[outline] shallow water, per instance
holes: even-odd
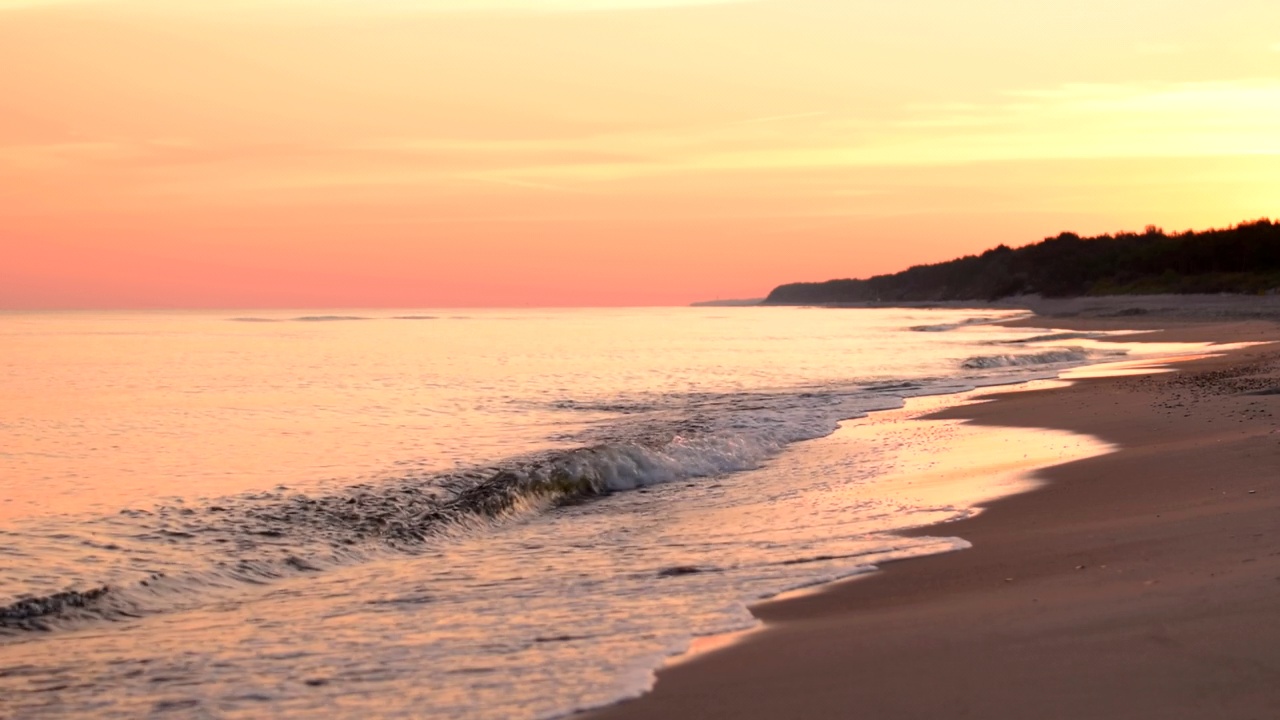
[[[1035,339],[1045,331],[998,328],[959,311],[744,309],[256,314],[1,315],[6,353],[0,361],[0,491],[0,710],[19,715],[348,716],[543,717],[614,700],[643,689],[662,658],[685,648],[692,637],[751,625],[744,603],[788,589],[868,571],[877,561],[962,547],[956,539],[903,539],[890,531],[965,516],[972,499],[918,493],[884,483],[929,453],[943,430],[919,423],[827,437],[841,420],[900,405],[903,398],[1042,376],[1126,350],[1084,337]]]

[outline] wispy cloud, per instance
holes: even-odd
[[[473,13],[494,12],[535,14],[634,10],[699,6],[743,4],[763,0],[382,0],[374,4],[360,0],[199,0],[176,4],[170,0],[0,0],[0,10],[73,5],[112,5],[135,9],[141,8],[161,10],[167,13],[200,13],[288,8],[348,12],[370,15],[394,13]]]
[[[0,11],[8,10],[27,9],[51,6],[80,5],[93,4],[100,4],[110,0],[0,0]]]
[[[0,164],[19,174],[95,174],[142,195],[182,192],[192,195],[237,196],[251,192],[363,187],[391,193],[430,188],[489,186],[495,192],[609,193],[637,183],[696,184],[706,173],[782,173],[797,170],[943,166],[1006,161],[1280,155],[1280,79],[1230,82],[1155,84],[1067,84],[1052,88],[1011,92],[972,102],[909,105],[878,119],[833,112],[792,113],[604,132],[597,130],[513,140],[462,140],[422,135],[304,141],[275,144],[144,140],[0,147]]]
[[[636,177],[714,171],[763,171],[806,168],[910,167],[1003,161],[1271,155],[1280,154],[1280,80],[1168,84],[1070,84],[1049,89],[1006,93],[993,101],[907,106],[896,117],[873,122],[818,112],[761,118],[725,126],[687,127],[658,132],[596,137],[565,142],[528,160],[562,157],[563,161],[507,167],[505,176],[534,181],[590,183]],[[610,146],[627,147],[644,161],[614,162],[601,155],[601,162],[574,162],[574,156],[588,160],[587,149],[599,152]]]
[[[494,10],[526,12],[531,13],[619,10],[689,6],[740,4],[756,0],[417,0],[406,0],[397,4],[423,11],[472,12]],[[328,4],[341,4],[344,0],[318,0]],[[296,3],[313,2],[317,0],[282,0]]]
[[[921,165],[1012,160],[1263,155],[1280,154],[1280,137],[1273,129],[1280,126],[1280,81],[1253,81],[1151,85],[1066,85],[1047,90],[1007,93],[1001,102],[918,106],[896,121],[866,128],[859,136],[841,140],[838,125],[808,135],[805,145],[747,149],[706,156],[700,161],[710,166],[745,167],[807,167]]]
[[[808,112],[806,113],[800,113],[776,115],[753,118],[740,121],[739,124],[750,124],[769,123],[793,120],[805,119],[824,116],[829,113],[823,112]]]

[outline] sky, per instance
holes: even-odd
[[[668,305],[707,299],[761,297],[779,283],[866,276],[1058,234],[1217,227],[1280,214],[1280,4],[1272,0],[894,0],[0,0],[0,308],[230,308]]]

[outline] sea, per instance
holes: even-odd
[[[554,718],[636,696],[652,686],[655,670],[703,638],[757,627],[748,606],[768,597],[870,572],[885,561],[963,549],[964,538],[894,534],[973,515],[973,501],[903,490],[902,467],[927,477],[941,429],[925,421],[875,422],[909,403],[1056,376],[1070,368],[1173,351],[1169,346],[1119,342],[1108,334],[1001,326],[1016,310],[732,308],[1,313],[0,318],[0,718],[62,718]]]

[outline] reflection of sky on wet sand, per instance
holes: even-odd
[[[1065,370],[1058,376],[1064,380],[1069,380],[1178,372],[1176,364],[1210,357],[1236,349],[1264,343],[1247,343],[1215,344],[1211,346],[1207,343],[1141,343],[1141,348],[1158,357],[1085,366]],[[1184,351],[1189,345],[1198,346],[1210,352],[1188,353]]]
[[[1109,452],[1112,446],[1090,437],[1056,430],[972,426],[956,420],[929,420],[921,418],[935,411],[951,407],[960,402],[982,402],[982,392],[961,395],[910,399],[904,409],[879,412],[864,420],[847,424],[832,436],[815,442],[839,448],[879,445],[892,447],[891,458],[872,485],[848,485],[840,494],[843,501],[854,505],[869,490],[912,507],[952,508],[955,512],[950,518],[939,517],[940,522],[977,512],[977,506],[1008,495],[1035,489],[1039,483],[1033,475],[1039,469]],[[671,659],[668,666],[733,645],[763,628],[757,628],[694,638],[686,653]],[[1000,392],[1039,390],[1064,385],[1059,381],[1037,381],[1013,388],[1000,388]],[[778,594],[769,601],[780,601],[823,590],[823,585],[813,585]],[[935,535],[945,537],[947,525],[937,525]]]

